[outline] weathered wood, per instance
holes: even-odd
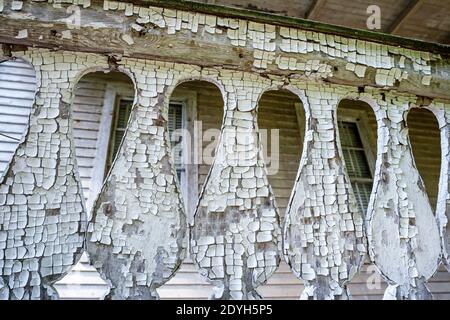
[[[305,90],[304,96],[306,113],[306,131],[302,156],[295,183],[286,211],[283,232],[283,249],[286,260],[296,276],[305,282],[305,288],[301,297],[305,299],[349,299],[350,295],[347,289],[347,285],[363,264],[366,251],[362,214],[358,209],[356,199],[352,190],[350,180],[344,168],[342,151],[336,142],[337,126],[336,112],[338,101],[342,99],[341,93],[327,87],[314,90]]]
[[[369,244],[369,252],[371,259],[376,265],[389,284],[385,294],[385,298],[403,299],[431,299],[432,297],[426,285],[427,282],[438,269],[441,251],[438,227],[421,177],[414,162],[406,122],[406,116],[409,109],[416,102],[399,97],[389,96],[386,103],[378,101],[379,107],[376,111],[378,123],[378,134],[379,138],[378,155],[373,191],[368,208],[367,229]]]
[[[309,9],[307,13],[305,18],[308,19],[314,20],[317,19],[318,16],[320,11],[324,4],[325,4],[326,0],[314,0]]]
[[[394,21],[387,29],[387,33],[396,34],[401,27],[402,25],[412,14],[416,12],[423,3],[423,0],[410,0],[410,1],[404,9]]]
[[[132,17],[125,16],[122,11],[113,10],[103,11],[100,1],[93,1],[89,8],[81,8],[81,29],[70,29],[60,20],[68,17],[65,7],[58,8],[44,2],[31,2],[25,3],[20,16],[6,7],[0,19],[2,32],[0,36],[0,42],[5,43],[73,51],[93,52],[102,54],[156,59],[166,61],[196,64],[202,66],[215,66],[257,72],[263,74],[276,74],[290,76],[301,73],[302,70],[281,69],[272,63],[266,68],[255,67],[254,49],[248,41],[245,46],[233,46],[227,36],[227,27],[221,27],[223,32],[212,34],[199,27],[199,31],[195,33],[185,29],[178,31],[174,34],[168,34],[166,28],[142,24],[145,30],[139,33],[130,27],[136,20]],[[354,37],[382,43],[440,53],[444,60],[430,61],[433,81],[430,86],[422,86],[422,75],[407,64],[404,69],[409,74],[408,78],[386,86],[377,84],[375,68],[369,67],[362,78],[345,69],[348,62],[340,58],[325,59],[321,53],[316,51],[299,55],[283,51],[278,48],[274,51],[275,56],[297,59],[299,63],[314,60],[323,61],[333,69],[332,76],[325,77],[323,81],[358,86],[373,86],[393,88],[400,92],[407,92],[432,97],[448,98],[450,90],[450,81],[448,77],[450,70],[448,57],[449,47],[444,45],[429,44],[418,41],[383,35],[367,31],[346,29],[290,18],[266,15],[245,10],[173,1],[166,2],[146,1],[147,5],[157,4],[162,7],[175,8],[224,16],[270,23],[278,30],[282,26],[286,26],[349,37]],[[23,30],[26,25],[28,36],[22,40],[15,37]],[[132,37],[134,43],[130,45],[123,39],[124,35]]]

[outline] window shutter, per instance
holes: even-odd
[[[182,148],[182,137],[179,133],[174,135],[173,133],[177,130],[181,130],[183,127],[183,105],[178,103],[169,103],[168,120],[168,125],[169,137],[172,149],[172,157],[177,174],[179,181],[183,180],[181,177],[184,170]]]
[[[362,213],[366,213],[372,187],[373,182],[373,178],[368,164],[366,152],[363,145],[357,125],[355,122],[338,121],[339,130],[342,150],[346,167],[358,205]]]
[[[118,101],[114,113],[113,125],[109,150],[108,160],[106,168],[108,172],[112,164],[119,149],[119,147],[125,133],[128,122],[131,112],[133,101],[131,98],[118,98]]]

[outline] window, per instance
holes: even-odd
[[[186,190],[186,169],[183,152],[183,132],[180,130],[184,129],[184,107],[183,103],[173,102],[169,103],[168,118],[168,129],[169,137],[172,149],[172,157],[174,165],[177,175],[179,181],[182,189],[183,196],[185,196]]]
[[[113,122],[110,142],[107,162],[106,167],[106,173],[109,172],[115,157],[118,151],[121,142],[125,132],[128,122],[130,116],[133,103],[133,98],[126,98],[118,97],[116,100],[117,102],[113,117]]]
[[[338,121],[341,145],[346,167],[359,208],[363,214],[366,212],[371,192],[373,181],[371,170],[369,165],[365,147],[362,141],[359,129],[356,122],[344,121]]]

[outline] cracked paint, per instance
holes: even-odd
[[[224,121],[215,159],[201,193],[198,206],[194,218],[194,224],[191,237],[191,250],[194,260],[200,269],[200,273],[215,286],[211,299],[258,299],[262,298],[255,289],[266,282],[276,269],[280,261],[279,246],[281,239],[278,212],[272,190],[268,182],[266,168],[262,155],[258,132],[256,103],[267,81],[255,81],[250,75],[239,72],[224,73],[219,77],[226,84],[225,114]]]
[[[336,141],[337,128],[336,111],[338,103],[342,96],[332,88],[316,88],[303,91],[303,95],[307,101],[306,105],[307,130],[305,136],[304,149],[299,170],[286,213],[283,232],[285,257],[293,272],[297,277],[305,282],[305,288],[301,298],[306,299],[347,299],[349,295],[346,285],[358,271],[364,260],[366,249],[363,219],[358,209],[355,197],[351,189],[350,181],[344,169],[342,152]]]
[[[395,96],[388,94],[385,100],[377,100],[379,108],[375,112],[378,124],[378,158],[375,175],[373,193],[368,207],[367,228],[369,244],[369,252],[371,259],[379,269],[389,284],[385,297],[394,297],[398,299],[431,299],[431,294],[425,284],[438,269],[441,251],[439,232],[424,185],[414,162],[406,124],[406,118],[409,108],[416,102],[410,97]]]
[[[28,131],[16,151],[0,184],[0,298],[13,300],[30,299],[56,299],[58,296],[52,285],[70,271],[71,267],[77,262],[81,255],[86,222],[82,192],[75,156],[69,105],[73,96],[69,87],[73,79],[73,71],[77,72],[83,66],[82,61],[72,69],[62,68],[72,58],[62,53],[50,54],[36,50],[27,54],[25,60],[30,61],[36,70],[37,82],[37,90],[31,113]]]
[[[423,87],[432,85],[432,64],[441,60],[441,55],[328,34],[199,13],[138,5],[120,1],[104,1],[102,9],[129,17],[120,40],[131,47],[139,41],[134,35],[158,27],[170,34],[186,31],[206,37],[224,35],[233,47],[250,47],[253,52],[253,72],[232,71],[221,67],[207,68],[179,63],[30,48],[24,53],[14,52],[31,62],[38,72],[38,89],[31,115],[29,130],[16,152],[0,185],[0,299],[31,299],[58,298],[51,285],[66,274],[81,255],[86,221],[71,132],[70,106],[73,88],[80,75],[90,69],[117,70],[127,73],[135,82],[136,98],[128,126],[118,154],[95,204],[87,235],[87,250],[93,264],[110,286],[109,299],[158,299],[156,289],[173,277],[185,255],[185,215],[176,175],[171,162],[167,131],[167,106],[170,89],[182,80],[195,78],[218,83],[224,96],[225,112],[217,154],[201,193],[190,238],[191,252],[201,274],[216,286],[212,299],[260,299],[256,289],[274,273],[283,254],[297,277],[305,281],[306,286],[301,298],[316,299],[350,299],[347,285],[358,271],[367,252],[366,232],[370,257],[390,284],[385,296],[401,299],[430,299],[426,283],[437,269],[441,253],[449,271],[448,221],[449,217],[449,103],[436,101],[432,106],[441,126],[443,151],[438,205],[435,220],[412,155],[405,118],[416,97],[369,87],[362,95],[351,86],[324,84],[323,80],[334,77],[333,59],[345,59],[345,70],[361,78],[373,71],[376,86],[392,86],[408,78],[408,71],[420,75]],[[262,92],[275,86],[287,88],[302,97],[305,103],[307,126],[303,153],[282,233],[275,199],[268,180],[259,139],[257,121],[257,102]],[[339,100],[350,95],[370,100],[378,120],[378,148],[376,172],[366,224],[359,212],[343,162],[338,136],[336,110]],[[46,1],[56,8],[68,3],[90,8],[90,0]],[[295,75],[286,77],[257,73],[271,69],[295,71]],[[20,12],[27,4],[12,0],[10,9]],[[324,59],[305,58],[308,53],[320,53]],[[17,36],[23,39],[30,36],[29,30],[23,29]],[[0,0],[0,12],[8,7]],[[64,32],[63,37],[72,38],[71,32]]]

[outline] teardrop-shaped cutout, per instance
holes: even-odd
[[[168,132],[171,145],[173,163],[177,173],[186,209],[188,224],[193,225],[193,218],[199,195],[215,156],[218,141],[220,137],[220,130],[223,118],[224,103],[221,92],[217,86],[211,82],[196,80],[192,80],[181,83],[173,90],[168,107]],[[204,299],[208,297],[212,289],[212,285],[207,282],[198,272],[192,272],[197,269],[189,253],[181,265],[175,276],[169,281],[157,290],[162,299],[173,299],[181,297],[188,299]]]
[[[426,192],[433,210],[435,211],[437,202],[441,162],[441,153],[440,132],[439,125],[435,116],[431,111],[425,108],[412,108],[409,112],[407,118],[407,125],[409,129],[409,135],[415,164],[423,180]]]
[[[134,84],[130,78],[122,72],[113,71],[109,72],[97,71],[84,74],[74,88],[74,97],[72,105],[73,132],[76,157],[88,215],[90,215],[92,205],[101,189],[105,178],[114,160],[126,129],[135,96]],[[73,268],[71,272],[54,285],[62,299],[96,298],[101,299],[108,291],[108,285],[100,276],[96,269],[92,266],[86,253],[84,253],[79,262]]]
[[[280,216],[280,222],[284,219],[285,212],[295,181],[303,148],[303,144],[305,133],[305,114],[303,104],[299,97],[294,93],[286,89],[264,91],[258,102],[258,125],[261,138],[263,155],[267,170],[268,181],[273,191]],[[291,273],[288,265],[282,260],[278,268],[269,282],[261,287],[258,291],[267,299],[298,299],[298,293],[303,290],[302,282]]]

